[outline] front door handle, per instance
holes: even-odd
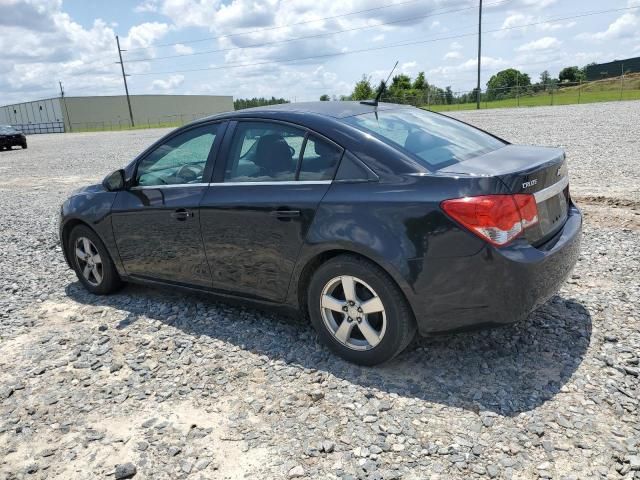
[[[285,219],[286,218],[290,218],[299,217],[301,213],[300,210],[276,210],[271,212],[271,215],[276,217]]]
[[[180,221],[184,221],[189,218],[194,216],[193,212],[187,209],[181,208],[182,209],[178,209],[171,213],[171,217],[175,219]]]

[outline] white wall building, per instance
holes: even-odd
[[[51,133],[77,131],[129,128],[131,123],[126,96],[96,96],[53,98],[4,106],[0,107],[0,124],[14,125],[26,133]],[[161,124],[182,124],[206,116],[234,109],[232,96],[194,95],[130,95],[135,126],[151,126]]]

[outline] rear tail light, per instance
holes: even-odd
[[[530,194],[516,194],[514,195],[492,195],[468,197],[446,200],[441,203],[442,208],[448,215],[481,238],[497,246],[503,246],[509,243],[526,229],[538,222],[538,214],[536,201],[534,196]]]

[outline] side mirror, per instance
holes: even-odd
[[[124,189],[125,185],[125,173],[123,169],[120,169],[113,172],[106,176],[102,183],[103,186],[109,191],[119,191]]]

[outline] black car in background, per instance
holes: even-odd
[[[347,102],[316,102],[262,107],[213,116],[175,130],[144,151],[126,167],[107,176],[103,183],[78,190],[61,206],[60,237],[66,259],[88,291],[103,295],[115,291],[123,281],[183,287],[256,303],[291,307],[307,315],[324,343],[348,360],[369,366],[390,359],[403,350],[418,331],[422,335],[480,325],[496,325],[518,321],[555,293],[578,259],[582,216],[571,200],[565,156],[561,149],[514,145],[449,117],[402,105]]]
[[[0,150],[10,149],[14,146],[20,146],[24,149],[28,148],[27,147],[27,140],[25,135],[21,131],[17,130],[13,127],[8,125],[0,125]]]

